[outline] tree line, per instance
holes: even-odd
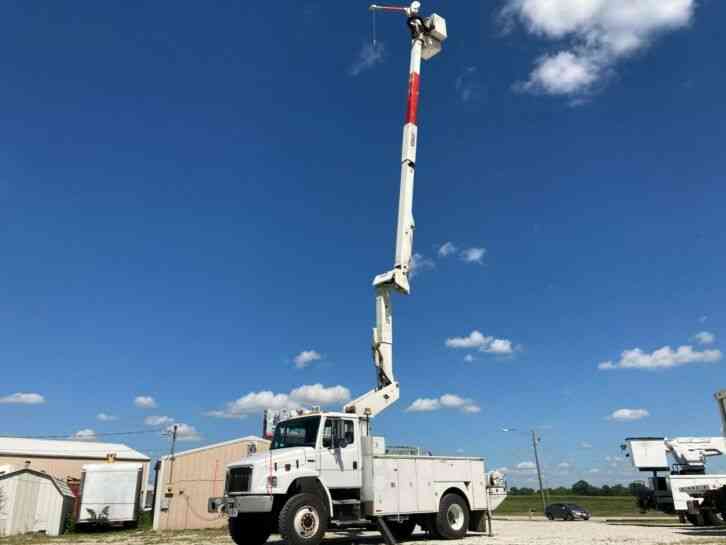
[[[644,485],[642,482],[633,482],[626,486],[621,484],[596,486],[591,484],[581,479],[570,487],[545,488],[546,493],[553,496],[637,496]],[[509,490],[509,494],[513,496],[524,496],[538,494],[539,491],[531,488],[523,487],[513,487]]]

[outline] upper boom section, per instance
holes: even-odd
[[[418,135],[417,119],[420,88],[421,61],[432,57],[441,51],[441,43],[447,38],[446,21],[436,14],[424,19],[419,16],[421,3],[417,1],[407,6],[387,6],[371,5],[370,10],[400,13],[406,16],[412,39],[406,119],[403,131],[399,201],[394,268],[376,277],[373,282],[376,292],[376,325],[373,331],[372,348],[377,377],[377,387],[344,407],[345,412],[373,417],[399,399],[399,386],[395,379],[393,369],[393,321],[391,301],[391,290],[406,294],[410,293],[409,277],[413,253],[413,240],[415,225],[413,214],[413,201]]]

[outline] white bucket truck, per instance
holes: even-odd
[[[389,544],[409,536],[418,524],[437,537],[449,539],[461,538],[470,530],[484,530],[491,514],[506,497],[506,487],[502,475],[487,472],[483,458],[386,455],[384,439],[371,434],[371,419],[399,399],[399,386],[393,375],[393,331],[391,293],[410,294],[409,276],[413,247],[413,194],[418,134],[417,119],[421,61],[436,56],[447,36],[445,20],[436,14],[423,18],[419,15],[420,3],[414,2],[408,7],[370,6],[373,11],[397,12],[405,15],[412,39],[408,102],[403,137],[395,268],[374,278],[376,298],[376,320],[372,344],[377,380],[376,388],[345,406],[341,413],[302,412],[276,424],[269,453],[255,455],[228,466],[224,497],[209,499],[209,512],[222,511],[228,515],[230,536],[239,545],[262,545],[272,533],[279,532],[289,545],[318,545],[328,529],[379,529]]]

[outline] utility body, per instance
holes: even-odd
[[[408,6],[371,6],[371,11],[404,14],[411,37],[408,95],[401,155],[401,173],[394,268],[374,278],[376,324],[373,329],[372,350],[376,374],[375,388],[346,405],[342,412],[300,411],[286,418],[265,417],[266,424],[275,423],[270,452],[249,457],[228,466],[224,497],[209,499],[209,512],[223,512],[229,516],[230,535],[237,544],[262,545],[272,533],[279,532],[289,545],[318,545],[329,528],[379,529],[389,545],[410,536],[417,524],[437,537],[451,539],[463,537],[470,530],[491,529],[489,516],[506,497],[506,484],[499,472],[487,473],[483,458],[419,456],[386,454],[384,439],[371,434],[372,419],[399,399],[399,385],[393,373],[393,316],[391,298],[394,293],[408,296],[414,233],[413,200],[418,138],[417,124],[421,63],[439,53],[447,36],[446,21],[436,14],[424,18],[420,14],[420,2],[413,2]]]
[[[671,514],[677,514],[683,521],[687,520],[695,525],[708,525],[715,524],[722,513],[726,516],[726,509],[712,514],[708,512],[704,515],[700,506],[703,502],[707,491],[726,490],[726,475],[706,474],[706,462],[708,458],[726,454],[726,437],[717,437],[683,437],[670,439],[661,437],[639,437],[627,438],[623,447],[635,468],[644,472],[651,472],[652,476],[648,481],[648,487],[639,497],[639,504],[642,510],[654,509]],[[726,391],[715,394],[724,419],[724,402]],[[668,460],[669,456],[674,460],[672,466]]]

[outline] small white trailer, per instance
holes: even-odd
[[[77,523],[82,524],[104,524],[133,526],[137,524],[141,503],[143,472],[143,465],[136,463],[113,463],[84,465],[82,469],[80,500]]]

